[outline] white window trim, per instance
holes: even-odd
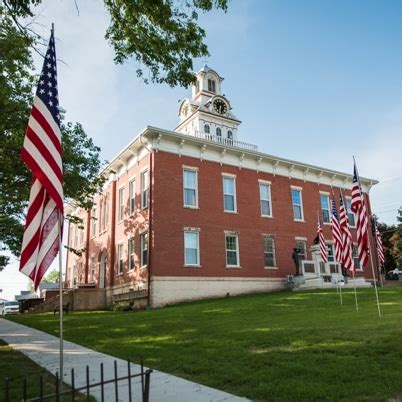
[[[241,268],[240,261],[239,239],[239,233],[237,232],[224,231],[225,237],[225,254],[226,264],[226,268]],[[228,250],[226,247],[226,240],[227,236],[234,236],[236,239],[236,249],[237,261],[237,265],[229,265],[227,261],[227,254]],[[231,250],[229,251],[233,251],[235,250]]]
[[[120,186],[118,189],[117,193],[118,195],[118,207],[117,212],[118,212],[117,216],[118,220],[117,219],[118,223],[122,222],[124,219],[124,205],[125,191],[125,186]],[[121,216],[120,215],[120,207],[122,207],[123,208]],[[122,191],[122,193],[123,197],[120,198],[120,191]],[[122,204],[120,204],[120,201],[122,201]]]
[[[149,233],[148,231],[144,231],[140,233],[140,268],[145,268],[148,266],[149,256]],[[147,243],[147,260],[148,260],[144,265],[143,256],[143,241],[144,237],[147,233],[148,234]]]
[[[199,234],[200,230],[197,228],[189,228],[185,228],[183,232],[183,242],[184,248],[183,246],[184,256],[184,266],[187,267],[201,267],[200,260],[200,243]],[[196,233],[197,235],[197,263],[195,264],[190,264],[186,263],[186,256],[185,237],[186,233]]]
[[[140,171],[140,198],[141,196],[140,203],[141,209],[145,209],[148,208],[149,204],[149,197],[150,183],[149,170],[147,166]],[[147,194],[146,201],[146,205],[143,204],[143,177],[146,177],[147,183],[147,188],[146,186]],[[146,174],[146,175],[143,174],[147,173]]]
[[[129,215],[133,215],[135,213],[136,207],[135,205],[136,201],[136,190],[137,188],[136,177],[135,175],[131,177],[130,177],[128,181],[128,185],[129,209]],[[132,182],[134,182],[134,208],[135,209],[131,210],[131,201],[132,197],[131,196]]]
[[[273,218],[272,198],[271,186],[271,182],[269,181],[262,180],[258,180],[258,186],[260,202],[260,209],[261,217],[268,218]],[[261,194],[260,185],[264,185],[268,186],[269,192],[269,196],[270,214],[268,215],[262,213],[261,202],[262,201],[264,201],[261,198]]]
[[[321,191],[319,192],[320,198],[321,217],[323,225],[331,225],[331,206],[330,193],[328,192]],[[324,222],[323,217],[323,210],[321,202],[321,197],[322,195],[327,197],[328,203],[328,208],[329,222]]]
[[[183,165],[183,206],[184,208],[195,209],[199,209],[198,194],[198,173],[199,169],[195,167],[192,167]],[[196,174],[195,197],[195,205],[189,205],[185,204],[185,185],[184,181],[185,171],[190,171],[195,173]]]
[[[278,270],[276,254],[276,240],[275,236],[271,235],[263,234],[262,239],[263,237],[263,241],[264,265],[264,269],[269,270]],[[271,238],[273,241],[273,256],[275,261],[275,265],[273,266],[266,266],[265,263],[265,246],[264,241],[265,243],[265,238]]]
[[[348,200],[350,204],[351,202],[352,197],[348,196],[344,196],[345,200],[344,208],[345,206],[346,215],[349,216],[348,208],[347,207],[348,203],[347,200]],[[350,209],[351,214],[353,214],[354,218],[354,224],[353,226],[349,220],[349,224],[350,228],[355,228],[357,227],[356,223],[357,217],[356,219],[356,214]]]
[[[124,254],[124,242],[120,242],[118,243],[117,244],[117,271],[116,276],[120,276],[123,275],[124,271],[124,258],[123,260]],[[120,261],[119,254],[120,246],[122,250],[122,256],[121,260],[122,260],[121,272],[119,271],[119,267]]]
[[[226,174],[222,173],[222,181],[223,201],[223,209],[225,213],[237,214],[238,213],[237,208],[237,192],[236,179],[236,175],[230,174]],[[225,201],[224,184],[224,180],[225,178],[232,179],[234,182],[234,195],[233,193],[234,201],[234,210],[226,210],[225,207]]]
[[[128,238],[127,246],[128,260],[128,271],[132,271],[135,269],[135,237],[133,236]],[[133,265],[131,268],[131,260],[130,249],[129,245],[131,240],[133,240],[134,242],[134,247],[133,254],[134,256]]]
[[[352,246],[352,254],[353,264],[354,266],[354,262],[355,258],[356,258],[358,261],[359,259],[358,244],[357,243],[353,243]],[[359,268],[355,267],[357,273],[358,272],[364,272],[364,270],[359,261]],[[356,257],[353,256],[353,249],[356,249],[357,253]]]
[[[304,216],[303,197],[302,195],[303,191],[301,187],[293,186],[291,186],[291,196],[292,210],[293,220],[296,222],[305,222]],[[294,213],[293,208],[294,207],[292,194],[292,190],[295,190],[300,192],[300,197],[301,205],[300,203],[301,211],[301,219],[297,219],[294,217]]]

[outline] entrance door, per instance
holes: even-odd
[[[99,280],[98,287],[100,288],[104,288],[105,286],[105,279],[106,265],[107,261],[106,254],[104,251],[101,255],[99,266]]]

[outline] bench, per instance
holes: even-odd
[[[68,303],[62,306],[63,312],[66,312],[64,313],[68,314],[69,310],[70,301],[69,303],[68,301]],[[54,314],[55,316],[56,312],[60,312],[60,307],[59,305],[54,308]]]

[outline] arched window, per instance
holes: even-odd
[[[215,93],[216,91],[216,87],[215,80],[211,79],[208,79],[208,91],[213,92]]]
[[[216,136],[220,138],[221,138],[222,135],[221,128],[217,127],[219,128],[216,128]]]
[[[231,130],[228,130],[227,133],[227,138],[229,139],[233,139],[233,134]]]
[[[204,132],[207,134],[211,133],[210,132],[210,126],[207,124],[205,124],[204,127]]]

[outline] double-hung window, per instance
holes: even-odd
[[[236,201],[236,184],[235,177],[227,176],[223,176],[223,187],[224,207],[224,211],[227,212],[236,212],[237,208]]]
[[[93,208],[92,211],[91,219],[91,223],[92,229],[91,227],[92,236],[95,236],[96,234],[96,219],[97,221],[96,214],[96,208]]]
[[[118,244],[118,248],[117,253],[118,254],[117,259],[118,266],[117,269],[117,274],[122,274],[123,272],[123,254],[124,246],[121,242],[121,244]]]
[[[330,223],[330,210],[329,195],[325,193],[320,193],[320,199],[322,214],[322,219],[323,223]]]
[[[303,214],[302,193],[301,189],[299,188],[292,188],[291,190],[293,213],[294,220],[299,221],[303,221],[304,219]]]
[[[196,169],[185,168],[183,171],[183,189],[184,207],[192,207],[196,208],[198,205],[198,173]]]
[[[270,217],[272,216],[271,201],[271,187],[270,183],[266,182],[260,182],[259,184],[260,198],[260,202],[261,216]]]
[[[184,233],[184,262],[185,266],[200,266],[199,247],[199,232],[194,230],[189,231],[185,230]]]
[[[353,243],[352,249],[353,263],[356,270],[357,271],[363,271],[363,270],[360,263],[358,251],[358,246],[354,244]]]
[[[226,266],[229,267],[238,267],[240,266],[239,259],[239,247],[238,234],[234,233],[225,233],[225,237],[226,257]]]
[[[140,234],[141,253],[141,257],[140,262],[141,266],[146,266],[148,263],[148,234],[147,232]]]
[[[129,214],[132,215],[135,211],[135,179],[131,179],[129,183]]]
[[[141,208],[147,208],[148,206],[148,194],[149,190],[148,175],[148,171],[146,170],[141,173]]]
[[[132,238],[128,239],[128,269],[131,270],[135,268],[135,244],[133,236]]]
[[[273,237],[269,236],[265,236],[263,237],[264,245],[264,266],[267,267],[276,267],[275,246],[275,241]]]
[[[118,221],[119,221],[123,220],[124,216],[124,187],[123,187],[119,189],[118,194]]]
[[[351,208],[351,198],[349,197],[345,197],[345,201],[347,214],[349,222],[350,227],[356,227],[355,216],[355,215]]]

